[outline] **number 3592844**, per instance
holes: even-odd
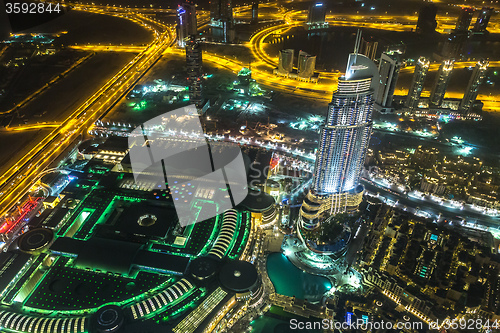
[[[17,3],[5,2],[6,9],[6,13],[9,14],[13,13],[16,14],[22,13],[24,14],[51,13],[53,12],[58,13],[62,12],[59,4],[45,3]]]

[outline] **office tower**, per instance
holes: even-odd
[[[489,61],[481,59],[476,65],[474,69],[471,77],[466,88],[464,95],[459,107],[460,112],[466,114],[471,113],[473,106],[478,94],[479,87],[482,83],[486,75],[486,72],[489,65]]]
[[[362,41],[361,48],[360,52],[372,60],[374,60],[376,56],[376,52],[378,47],[378,42],[376,41],[363,39]]]
[[[258,3],[254,3],[253,5],[252,3],[252,13],[251,24],[257,24],[258,22]]]
[[[197,27],[196,10],[194,4],[190,2],[184,2],[178,6],[177,12],[178,20],[177,31],[178,29],[178,47],[185,47],[185,43],[189,36],[195,36],[197,33]]]
[[[232,4],[232,0],[211,0],[210,3],[210,16],[212,21],[215,20],[227,19],[231,21],[232,23],[233,19]]]
[[[309,8],[308,17],[308,21],[307,21],[309,25],[318,24],[323,24],[325,23],[326,11],[326,6],[322,3],[317,2],[313,2],[310,6]]]
[[[232,20],[225,18],[223,18],[212,22],[211,26],[212,34],[212,38],[214,41],[226,43],[232,43],[235,39],[235,31],[234,26]]]
[[[217,42],[230,43],[235,40],[235,33],[233,16],[232,7],[232,0],[211,0],[210,4],[211,14],[211,25],[212,39]]]
[[[494,10],[494,8],[487,7],[483,7],[479,14],[479,15],[472,30],[477,33],[485,33],[492,14],[493,14]]]
[[[424,57],[420,57],[415,65],[415,69],[411,85],[409,90],[408,95],[405,106],[411,111],[412,111],[418,108],[420,96],[424,86],[424,82],[429,68],[430,63],[429,60]]]
[[[463,7],[458,18],[455,29],[456,32],[467,32],[471,23],[474,12],[474,9],[470,7],[465,7],[464,9]]]
[[[467,39],[467,35],[463,33],[450,33],[447,38],[443,45],[440,53],[443,58],[447,59],[454,58],[458,59],[461,58],[464,46]]]
[[[379,76],[377,66],[369,58],[358,53],[361,37],[358,32],[355,50],[349,57],[345,76],[339,78],[337,91],[333,93],[332,101],[329,106],[326,122],[322,130],[316,157],[312,186],[301,207],[301,222],[303,227],[307,229],[314,229],[319,226],[322,216],[355,211],[361,202],[363,189],[359,182],[371,134],[372,124],[373,97],[379,86]]]
[[[454,66],[454,60],[445,60],[440,66],[439,70],[436,77],[430,96],[429,103],[431,107],[440,107],[443,101],[444,97],[451,75],[452,70]]]
[[[292,49],[284,49],[279,52],[278,74],[285,75],[287,75],[292,72],[293,66],[294,54],[294,50]]]
[[[299,51],[298,64],[298,77],[301,78],[305,79],[309,79],[314,75],[316,60],[316,56],[309,55],[309,54],[303,51]]]
[[[417,23],[417,31],[423,33],[434,33],[437,26],[436,16],[437,14],[437,7],[433,4],[424,5],[420,10]]]
[[[381,84],[375,97],[375,104],[374,108],[381,113],[390,112],[392,109],[392,102],[401,66],[400,54],[395,52],[383,52],[379,64],[380,84]]]
[[[189,94],[191,102],[196,103],[201,102],[201,87],[202,65],[202,52],[201,45],[193,35],[187,39],[185,47],[186,51],[187,75],[188,84],[189,88]]]
[[[210,3],[211,27],[212,35],[213,40],[219,42],[230,43],[235,40],[235,33],[233,16],[232,7],[232,0],[211,0]]]

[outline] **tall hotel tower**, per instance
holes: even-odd
[[[478,61],[474,69],[471,77],[466,88],[464,95],[459,107],[459,111],[464,114],[468,114],[471,113],[479,91],[479,88],[483,81],[486,76],[486,72],[489,65],[488,61],[483,59]]]
[[[362,200],[363,188],[359,183],[371,134],[372,124],[373,97],[377,90],[380,83],[377,66],[367,57],[358,53],[361,37],[358,31],[355,50],[349,57],[345,76],[339,78],[337,91],[333,93],[332,101],[329,105],[329,109],[325,125],[322,129],[316,160],[312,186],[301,207],[301,218],[303,227],[310,230],[316,228],[326,216],[340,213],[356,211]]]
[[[494,8],[487,7],[483,7],[476,21],[473,30],[472,28],[473,32],[478,33],[483,33],[487,32],[487,27],[491,17],[494,12]]]
[[[178,47],[185,47],[187,41],[190,36],[196,36],[197,32],[197,26],[196,9],[194,4],[190,2],[186,1],[179,5],[177,10],[178,20],[177,30],[178,40]]]
[[[400,54],[395,52],[386,52],[382,53],[379,65],[380,81],[381,84],[375,97],[375,109],[382,113],[391,112],[392,110],[393,97],[395,90],[401,66]]]
[[[415,65],[415,69],[411,85],[408,94],[406,101],[406,107],[410,110],[408,111],[413,111],[418,108],[420,97],[423,89],[426,76],[430,65],[430,61],[424,57],[420,57]]]
[[[440,66],[433,88],[431,92],[429,102],[432,107],[440,107],[443,101],[450,78],[451,73],[454,66],[454,60],[445,60]]]

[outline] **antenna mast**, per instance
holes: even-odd
[[[358,53],[359,53],[362,36],[362,32],[361,29],[358,29],[357,32],[355,45],[354,50],[355,58],[354,62],[356,62],[357,57]]]

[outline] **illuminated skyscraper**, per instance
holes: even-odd
[[[431,92],[429,102],[432,107],[440,107],[443,101],[444,97],[450,78],[452,70],[454,66],[454,60],[446,60],[441,64],[435,80],[435,82]]]
[[[187,39],[185,47],[186,51],[187,75],[188,84],[189,88],[189,94],[191,102],[196,103],[201,102],[201,87],[202,65],[202,52],[201,45],[193,35]]]
[[[476,100],[478,94],[479,88],[485,78],[487,69],[489,65],[489,62],[485,60],[479,60],[474,69],[471,77],[469,81],[462,100],[460,104],[459,109],[462,113],[467,114],[471,112],[473,105]]]
[[[383,113],[391,111],[393,98],[401,66],[400,54],[395,52],[384,52],[381,57],[379,65],[380,82],[381,84],[375,97],[375,109],[378,111]]]
[[[463,7],[457,20],[457,21],[455,29],[456,32],[467,32],[471,23],[473,17],[474,11],[474,9],[470,7],[465,7],[464,9]]]
[[[418,108],[420,98],[424,85],[425,80],[430,64],[429,60],[424,57],[420,57],[415,65],[415,69],[411,85],[408,94],[405,105],[410,111],[412,111]]]
[[[308,15],[308,22],[307,20],[308,25],[321,25],[325,23],[326,13],[326,5],[322,3],[318,2],[314,2],[310,5]]]
[[[278,74],[283,75],[287,75],[292,72],[293,66],[294,54],[294,50],[292,49],[284,49],[279,52]]]
[[[494,10],[494,8],[487,7],[483,7],[476,21],[473,29],[472,30],[477,33],[483,33],[488,31],[486,30],[492,14],[493,14]]]
[[[319,145],[317,152],[312,187],[303,203],[301,210],[302,223],[305,228],[312,229],[318,227],[322,213],[334,214],[356,210],[361,202],[363,189],[359,182],[371,134],[372,124],[373,97],[376,93],[379,85],[378,70],[375,64],[367,57],[358,53],[361,37],[358,33],[355,52],[349,55],[348,63],[345,76],[339,78],[338,89],[333,95],[332,101],[329,105],[329,109],[325,125],[322,129]]]
[[[195,36],[197,33],[197,25],[196,12],[195,5],[189,2],[185,2],[179,5],[177,10],[178,22],[177,28],[178,30],[178,47],[185,47],[186,41],[189,36]]]
[[[303,51],[299,51],[298,64],[298,77],[304,79],[310,79],[314,74],[316,62],[316,56],[309,55],[309,54]]]

